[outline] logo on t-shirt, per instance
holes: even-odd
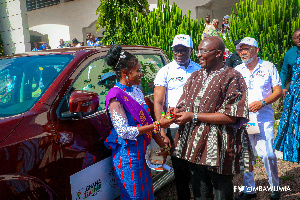
[[[172,80],[170,81],[178,81],[182,82],[184,78],[182,77],[174,77],[170,79]]]
[[[257,76],[263,77],[264,78],[266,74],[264,73],[262,73],[264,72],[260,70],[255,73],[256,77]]]

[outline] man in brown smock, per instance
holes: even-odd
[[[201,41],[196,53],[201,66],[203,68],[193,73],[184,86],[183,93],[174,111],[177,117],[176,121],[180,125],[175,140],[175,148],[172,155],[190,162],[193,191],[195,200],[202,199],[213,199],[213,192],[216,199],[233,199],[233,186],[232,179],[234,174],[242,173],[252,171],[252,151],[245,125],[248,120],[247,87],[243,77],[239,72],[232,68],[223,65],[223,58],[225,47],[224,42],[218,37],[212,36]]]

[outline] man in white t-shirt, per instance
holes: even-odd
[[[234,68],[242,74],[248,87],[248,96],[249,116],[250,122],[252,121],[257,122],[260,133],[254,134],[249,134],[249,137],[253,150],[255,149],[259,157],[262,158],[267,175],[268,175],[270,187],[274,189],[270,193],[271,200],[280,199],[280,193],[278,189],[279,183],[277,163],[277,158],[272,146],[274,139],[274,116],[272,107],[272,103],[279,99],[282,95],[282,90],[280,78],[276,68],[273,63],[261,59],[256,55],[259,51],[257,42],[254,38],[246,37],[235,47],[243,63]],[[257,196],[255,192],[254,172],[244,173],[243,186],[245,186],[243,193],[236,199],[241,200],[251,199]]]
[[[156,76],[154,83],[155,87],[154,92],[154,108],[155,112],[156,120],[159,120],[163,111],[170,107],[176,107],[177,103],[183,92],[183,87],[187,80],[194,71],[201,69],[200,65],[190,60],[190,57],[192,53],[193,45],[192,39],[187,35],[180,34],[175,36],[172,46],[173,52],[173,61],[160,69]],[[190,195],[189,182],[190,179],[189,174],[189,162],[185,160],[174,157],[171,157],[173,165],[178,198],[179,200],[183,200],[190,199]],[[165,130],[162,130],[161,133],[164,138],[165,143],[170,146],[173,145],[174,139],[178,128],[178,124],[172,124],[167,130],[167,134],[165,134]]]

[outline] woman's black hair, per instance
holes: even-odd
[[[123,51],[121,46],[119,45],[113,45],[109,50],[105,58],[105,60],[109,66],[112,66],[114,71],[115,71],[118,78],[120,78],[121,74],[121,72],[123,69],[130,70],[130,68],[136,66],[138,62],[138,59],[133,55],[126,51]]]

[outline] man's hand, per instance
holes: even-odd
[[[165,132],[165,129],[162,128],[161,131],[161,137],[163,141],[168,148],[171,148],[171,144],[170,140],[167,136]]]
[[[171,112],[173,112],[175,114],[181,112],[183,112],[184,109],[182,108],[180,109],[178,108],[171,107],[166,111],[170,113]]]
[[[261,109],[263,106],[262,105],[262,101],[256,101],[252,102],[249,106],[249,112],[254,112],[254,113]]]
[[[194,114],[193,112],[182,112],[174,114],[177,116],[175,116],[176,120],[175,122],[180,125],[182,124],[186,124],[187,122],[192,121]]]
[[[282,92],[283,90],[283,95],[284,97],[287,91],[287,89],[283,89]]]
[[[158,153],[157,156],[158,156],[162,155],[164,159],[163,163],[166,163],[166,159],[168,155],[169,156],[170,155],[170,151],[167,151],[163,149],[161,149],[161,153]]]

